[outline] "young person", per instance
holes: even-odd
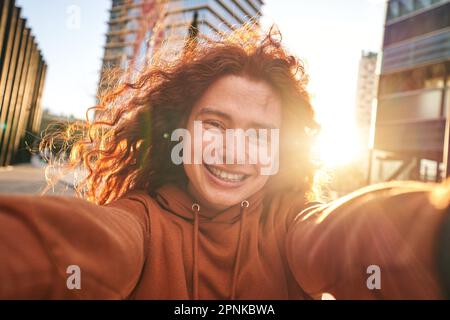
[[[85,199],[44,196],[0,196],[0,298],[47,299],[299,299],[320,298],[322,293],[330,293],[338,299],[431,299],[444,297],[448,276],[445,272],[448,246],[444,231],[448,218],[449,186],[414,183],[392,183],[366,188],[327,205],[309,202],[314,170],[309,151],[317,126],[306,88],[307,77],[300,61],[287,53],[273,32],[263,38],[245,30],[219,41],[193,46],[177,59],[166,62],[157,58],[135,82],[126,84],[102,99],[100,117],[88,128],[89,135],[76,143],[71,152],[72,166],[83,165],[88,174],[78,189]],[[263,144],[247,135],[244,149],[237,148],[237,134],[209,153],[205,151],[217,137],[226,137],[230,129],[255,132],[263,137]],[[259,153],[256,161],[223,161],[229,153],[250,158],[252,143],[267,156],[268,161],[262,161]],[[72,270],[79,270],[78,285],[74,288],[67,284]],[[177,129],[184,129],[181,141],[173,138]],[[217,161],[204,161],[208,154]]]

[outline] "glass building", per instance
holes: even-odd
[[[376,99],[378,82],[378,77],[376,73],[376,69],[378,58],[378,54],[374,52],[362,52],[361,58],[359,64],[357,87],[356,110],[356,117],[358,128],[360,129],[361,143],[367,148],[369,141],[369,136],[372,116],[373,102]]]
[[[360,58],[357,82],[356,107],[355,112],[359,138],[359,143],[361,147],[361,153],[360,155],[361,161],[357,163],[360,164],[361,171],[366,175],[368,171],[368,161],[370,153],[368,148],[370,143],[370,130],[372,122],[372,118],[373,104],[376,99],[378,82],[378,76],[376,71],[378,60],[378,54],[374,52],[365,52],[363,51]]]
[[[42,114],[41,105],[41,97],[43,91],[47,66],[39,49],[36,40],[27,24],[25,19],[21,17],[21,9],[15,5],[15,0],[0,0],[0,166],[5,166],[17,162],[28,161],[30,157],[27,146],[33,145],[34,137],[38,136]]]
[[[131,61],[139,61],[146,57],[151,56],[151,46],[150,39],[159,38],[166,39],[170,37],[171,45],[183,46],[189,34],[190,26],[195,22],[198,32],[203,35],[213,37],[220,32],[228,32],[252,20],[258,22],[261,15],[262,0],[113,0],[110,12],[110,17],[103,62],[103,71],[113,67],[127,68]],[[161,34],[152,34],[156,20],[162,21]]]
[[[388,4],[383,45],[383,51],[377,100],[376,121],[374,129],[373,152],[370,170],[372,182],[399,179],[410,179],[426,181],[439,181],[445,176],[446,150],[449,143],[446,139],[446,129],[448,137],[448,126],[450,71],[450,0],[390,0]]]

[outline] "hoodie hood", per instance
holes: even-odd
[[[192,283],[192,298],[197,301],[199,298],[198,287],[199,289],[199,273],[198,268],[199,262],[199,241],[200,225],[202,221],[231,224],[239,221],[239,226],[238,243],[235,255],[232,279],[231,288],[229,296],[229,300],[234,300],[236,295],[237,277],[239,273],[241,258],[243,234],[247,215],[255,211],[261,205],[264,191],[262,190],[251,196],[248,200],[244,200],[239,204],[221,211],[214,212],[209,210],[205,210],[182,188],[172,184],[161,187],[156,193],[156,201],[166,210],[182,218],[193,222],[192,245],[193,250]]]
[[[209,222],[226,223],[233,223],[241,218],[242,204],[247,205],[248,203],[249,212],[253,211],[262,204],[262,201],[264,197],[264,190],[261,190],[239,203],[227,209],[219,211],[212,211],[200,206],[197,201],[186,192],[184,188],[174,184],[169,184],[157,189],[155,198],[159,205],[166,210],[187,220],[194,220],[195,216],[192,212],[197,211],[201,221],[206,220]],[[200,210],[193,210],[193,205]]]

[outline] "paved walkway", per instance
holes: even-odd
[[[6,167],[0,167],[0,194],[39,194],[43,192],[47,185],[45,178],[45,172],[43,167],[35,166],[28,164],[21,165]],[[74,191],[70,184],[65,182],[59,182],[54,189],[46,192],[46,194],[52,194],[72,196],[74,195]]]

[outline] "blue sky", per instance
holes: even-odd
[[[17,5],[23,8],[22,16],[28,19],[28,24],[31,28],[43,53],[45,59],[49,66],[43,99],[43,107],[49,109],[58,114],[72,114],[78,117],[84,117],[86,109],[95,103],[95,97],[104,46],[110,0],[16,0]]]
[[[355,101],[356,80],[359,58],[362,50],[380,51],[385,7],[385,0],[266,0],[263,23],[267,25],[277,23],[283,34],[286,44],[292,52],[304,59],[311,77],[311,90],[317,110],[323,122],[339,119],[352,113]],[[16,0],[23,9],[22,15],[28,19],[49,67],[43,101],[43,106],[61,114],[73,114],[79,117],[84,117],[85,110],[94,104],[99,71],[101,64],[110,0]],[[75,15],[79,12],[79,25],[74,17],[74,5]]]

